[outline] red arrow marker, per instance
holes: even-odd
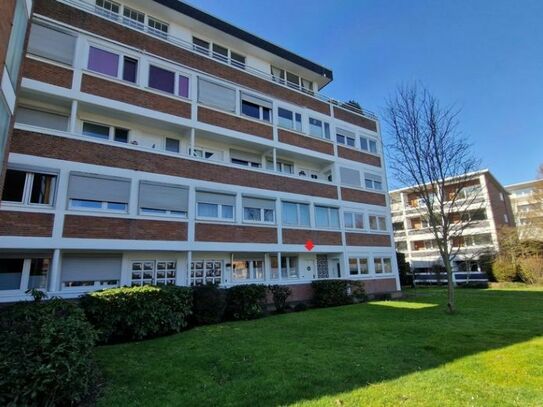
[[[308,240],[305,245],[305,248],[309,251],[310,251],[315,247],[312,241],[313,240]]]

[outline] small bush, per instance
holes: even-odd
[[[223,319],[226,306],[226,290],[222,289],[215,285],[206,285],[193,287],[193,320],[196,325],[202,325],[220,323]]]
[[[80,403],[93,390],[97,377],[97,369],[91,354],[97,334],[86,320],[82,310],[72,303],[57,299],[46,302],[19,303],[0,310],[0,405],[68,405]]]
[[[295,305],[294,310],[296,312],[302,312],[307,310],[308,308],[308,307],[304,302],[303,304],[302,302]]]
[[[543,257],[539,256],[530,256],[532,257],[527,257],[520,260],[519,275],[520,279],[525,283],[530,284],[543,284]]]
[[[272,295],[275,308],[277,313],[284,313],[286,309],[286,302],[288,298],[292,293],[290,287],[282,285],[269,285],[268,288]]]
[[[323,280],[321,281],[313,281],[312,285],[314,293],[313,302],[318,307],[329,307],[350,304],[353,302],[351,297],[348,292],[349,281],[345,280]]]
[[[493,262],[492,267],[492,275],[493,279],[497,282],[509,282],[514,281],[517,277],[517,266],[511,262],[506,260],[498,259]]]
[[[80,303],[89,321],[98,330],[100,342],[105,343],[118,342],[130,340],[138,340],[178,332],[187,325],[187,320],[192,311],[192,291],[189,287],[167,286],[145,286],[141,287],[130,287],[116,288],[93,292],[82,297]]]
[[[367,301],[367,297],[364,286],[364,282],[360,281],[352,280],[349,282],[349,286],[352,298],[355,302],[363,302]]]
[[[266,285],[250,284],[248,285],[240,285],[231,287],[227,291],[227,303],[226,314],[228,318],[238,320],[247,320],[259,318],[263,315],[263,306],[266,294]]]

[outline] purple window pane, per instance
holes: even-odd
[[[174,94],[175,77],[175,73],[161,68],[156,67],[151,65],[149,72],[149,87],[170,93]]]
[[[179,96],[188,97],[189,91],[189,78],[185,77],[186,76],[179,75],[179,87],[178,92],[179,90]]]
[[[136,81],[137,69],[137,65],[138,61],[134,59],[127,57],[124,58],[123,75],[123,79],[130,82],[135,83]]]
[[[89,55],[88,68],[90,70],[102,73],[108,75],[116,77],[118,72],[119,56],[116,54],[96,48],[90,47]]]

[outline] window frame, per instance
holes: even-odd
[[[388,232],[388,223],[385,215],[373,214],[369,214],[368,217],[368,227],[370,231],[375,232]],[[377,228],[372,228],[372,218],[376,218],[376,224]],[[381,220],[383,220],[385,228],[381,228],[382,225]]]
[[[242,219],[243,223],[256,224],[265,224],[272,225],[276,224],[276,222],[275,209],[259,208],[252,207],[248,206],[242,206]],[[245,214],[245,209],[259,210],[260,214],[260,220],[258,220],[246,219]],[[272,213],[272,217],[273,217],[272,221],[266,221],[265,219],[265,215],[266,211],[271,211]]]
[[[191,93],[191,85],[192,79],[191,75],[183,71],[173,68],[166,67],[162,64],[157,64],[152,61],[148,65],[147,78],[145,88],[153,92],[157,92],[163,95],[166,95],[184,99],[186,100],[190,99]],[[173,92],[171,92],[153,87],[150,85],[151,71],[151,67],[172,73],[174,74]],[[181,95],[179,91],[180,77],[186,78],[187,82],[187,96]]]
[[[146,22],[146,26],[147,32],[163,38],[167,39],[169,34],[169,24],[161,20],[151,16],[147,14]],[[162,27],[162,28],[157,28],[155,25]],[[161,29],[165,28],[165,30]]]
[[[273,124],[273,108],[268,108],[261,105],[256,104],[247,100],[244,100],[242,93],[240,96],[240,116],[246,117],[250,119],[262,121],[266,123]],[[246,113],[243,110],[244,102],[258,107],[258,117],[253,116]],[[265,111],[268,111],[268,120],[265,119],[264,114]]]
[[[82,136],[100,140],[107,141],[124,144],[132,144],[131,135],[133,130],[123,127],[105,124],[87,120],[81,119],[81,134]],[[93,136],[84,134],[84,128],[85,124],[89,124],[106,128],[108,128],[108,139]],[[115,140],[115,133],[117,129],[122,130],[126,130],[128,134],[127,135],[127,140],[126,142]]]
[[[364,212],[350,210],[346,210],[343,212],[344,218],[344,225],[345,229],[352,230],[366,230],[366,223],[365,219]],[[362,226],[360,227],[356,227],[357,222],[356,221],[357,216],[361,217],[362,221]],[[346,218],[348,217],[352,218],[351,219],[352,225],[351,227],[347,226]]]
[[[232,281],[238,282],[257,281],[266,281],[266,264],[264,259],[234,259],[232,263],[231,271]],[[241,262],[248,264],[248,278],[235,278],[234,273],[235,263],[243,263]],[[261,263],[262,277],[258,278],[256,275],[256,271],[255,263]]]
[[[219,221],[230,222],[236,222],[236,205],[231,205],[221,204],[204,201],[196,201],[196,219],[205,220]],[[217,207],[217,212],[218,216],[216,217],[203,216],[199,214],[199,204],[213,205]],[[232,218],[227,218],[223,217],[223,207],[232,207]]]
[[[139,83],[140,75],[141,59],[135,55],[107,47],[97,43],[89,42],[87,49],[85,70],[93,74],[116,79],[125,83],[133,84],[137,86]],[[118,59],[116,72],[115,76],[89,68],[91,47],[103,52],[105,52],[116,55]],[[124,71],[126,60],[127,58],[136,62],[136,67],[135,80],[133,81],[125,79]]]
[[[393,269],[392,258],[388,256],[384,255],[380,256],[376,256],[373,258],[374,268],[374,274],[377,275],[377,274],[382,275],[388,275],[393,274],[394,270]],[[390,265],[390,270],[386,272],[386,264]],[[379,262],[381,271],[377,271],[377,267],[376,267]]]
[[[277,123],[278,127],[303,133],[303,125],[302,114],[294,110],[281,106],[277,106]],[[286,111],[292,115],[292,127],[285,126],[281,123],[281,119],[288,120],[280,116],[280,110]]]
[[[81,211],[100,212],[124,214],[128,213],[129,203],[124,203],[104,201],[92,200],[73,199],[69,198],[68,201],[68,209],[75,211]],[[74,202],[89,202],[100,203],[100,207],[88,207],[75,205]],[[107,206],[110,204],[124,205],[126,209],[114,209]]]
[[[7,176],[7,170],[25,172],[25,179],[23,187],[22,200],[20,201],[9,201],[1,200],[2,205],[11,206],[45,208],[54,208],[56,205],[57,190],[59,173],[54,171],[45,169],[43,170],[39,169],[33,170],[23,168],[7,166],[6,171],[6,175],[4,179],[4,183]],[[50,199],[51,203],[47,204],[35,203],[31,203],[33,186],[35,174],[41,174],[52,177],[52,183],[50,193]],[[5,190],[5,183],[4,188]]]
[[[370,267],[369,269],[370,262],[370,258],[366,256],[354,256],[348,258],[349,266],[348,268],[349,272],[349,277],[365,277],[370,275]],[[357,269],[355,274],[351,270],[351,260],[356,260]],[[366,267],[366,271],[362,272],[361,264],[364,263],[360,260],[365,260]]]
[[[289,201],[281,201],[282,215],[282,220],[281,218],[282,225],[287,226],[295,226],[309,228],[311,227],[310,204],[306,203]],[[285,223],[285,215],[286,211],[284,209],[284,204],[289,204],[296,205],[296,217],[297,223]],[[304,205],[307,207],[307,211],[308,223],[306,224],[301,223],[302,218],[301,213],[301,206]]]
[[[0,296],[14,294],[26,294],[26,292],[29,288],[31,274],[32,264],[34,261],[41,260],[48,260],[48,264],[49,263],[47,272],[45,275],[45,282],[44,287],[33,287],[35,289],[43,291],[47,291],[49,286],[48,279],[50,275],[52,260],[52,258],[50,257],[28,258],[23,256],[13,259],[7,258],[3,258],[0,260],[23,260],[22,265],[20,272],[20,279],[19,288],[0,290]]]
[[[315,227],[317,228],[332,229],[336,230],[341,228],[340,213],[339,208],[335,207],[332,207],[324,205],[314,205],[315,217]],[[319,209],[326,209],[326,214],[327,224],[325,225],[319,224],[318,220],[317,211]],[[333,220],[333,216],[334,210],[337,215],[337,225],[333,225],[332,218]]]
[[[383,180],[381,176],[368,173],[364,173],[364,189],[369,190],[383,192],[384,190]],[[380,180],[374,179],[378,177],[382,179]],[[376,185],[380,185],[377,188]],[[370,175],[370,177],[367,176]]]
[[[330,123],[324,120],[319,119],[310,116],[308,119],[308,134],[311,136],[322,139],[331,141]],[[320,126],[313,124],[314,127],[320,127],[321,131],[321,134],[319,135],[312,133],[311,128],[312,130],[312,120],[320,123]]]
[[[376,155],[380,155],[378,143],[376,138],[369,136],[364,135],[360,135],[359,137],[360,145],[360,149],[368,153]],[[371,146],[373,145],[375,146],[375,150],[374,152]],[[364,148],[364,144],[366,144],[368,148]],[[361,140],[366,140],[365,143]]]

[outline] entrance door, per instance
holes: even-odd
[[[329,277],[328,259],[327,255],[318,255],[316,256],[317,260],[317,278],[322,279],[330,278]]]

